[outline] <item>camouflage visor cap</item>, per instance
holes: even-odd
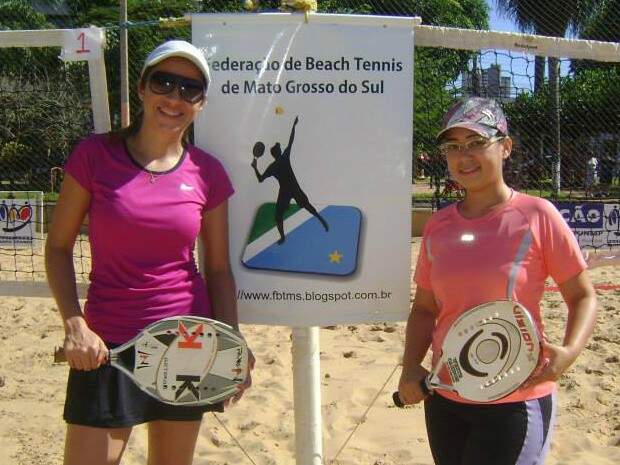
[[[445,114],[441,130],[436,136],[439,140],[444,133],[453,128],[463,128],[471,130],[484,137],[489,139],[500,134],[503,135],[508,135],[508,127],[506,118],[502,109],[498,102],[492,99],[477,97],[472,97],[467,99],[461,100],[454,104]]]

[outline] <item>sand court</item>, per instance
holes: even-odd
[[[333,458],[357,425],[357,429],[334,463],[341,465],[432,465],[432,461],[425,433],[422,407],[418,406],[404,411],[392,406],[391,395],[397,384],[400,368],[389,378],[401,356],[404,340],[404,322],[376,324],[337,325],[321,329],[321,381],[324,449],[326,464]],[[62,343],[63,333],[60,316],[52,298],[1,297],[0,305],[0,463],[7,465],[61,465],[65,426],[61,418],[68,365],[53,365],[54,347]],[[242,330],[256,357],[253,386],[241,402],[217,418],[208,413],[205,417],[197,446],[194,464],[199,465],[251,464],[227,432],[228,428],[257,465],[294,464],[294,423],[290,327],[242,325]],[[556,431],[547,465],[612,465],[620,462],[620,289],[598,289],[599,317],[593,337],[576,362],[559,382],[559,409]],[[561,341],[567,308],[550,282],[542,304],[549,339],[556,343]],[[147,452],[146,427],[135,427],[122,463],[126,465],[144,464]],[[592,281],[600,286],[620,284],[620,267],[602,267],[591,270]],[[388,378],[387,385],[363,420],[363,414]],[[415,264],[419,242],[417,237],[412,243],[411,264]]]

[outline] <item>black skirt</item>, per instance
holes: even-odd
[[[137,387],[129,377],[119,370],[110,366],[102,366],[95,370],[87,371],[70,369],[63,417],[67,423],[94,427],[109,428],[128,427],[147,422],[159,420],[182,421],[200,421],[204,413],[210,411],[223,412],[223,402],[201,406],[178,406],[165,403],[154,398]]]

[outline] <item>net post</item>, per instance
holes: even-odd
[[[295,432],[295,447],[296,465],[319,465],[323,464],[320,374],[319,340],[319,327],[292,328],[292,350]]]
[[[95,132],[99,134],[109,132],[111,129],[110,115],[108,102],[107,81],[103,55],[98,59],[88,60],[90,87],[93,114],[94,126]]]
[[[127,127],[130,123],[130,111],[129,88],[128,65],[128,45],[127,16],[127,0],[122,0],[120,3],[120,16],[119,20],[121,25],[120,32],[120,82],[121,102],[120,106],[121,116],[121,127]]]

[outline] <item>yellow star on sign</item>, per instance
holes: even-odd
[[[330,263],[340,263],[343,256],[342,254],[341,254],[336,250],[330,254],[329,253],[329,257]]]

